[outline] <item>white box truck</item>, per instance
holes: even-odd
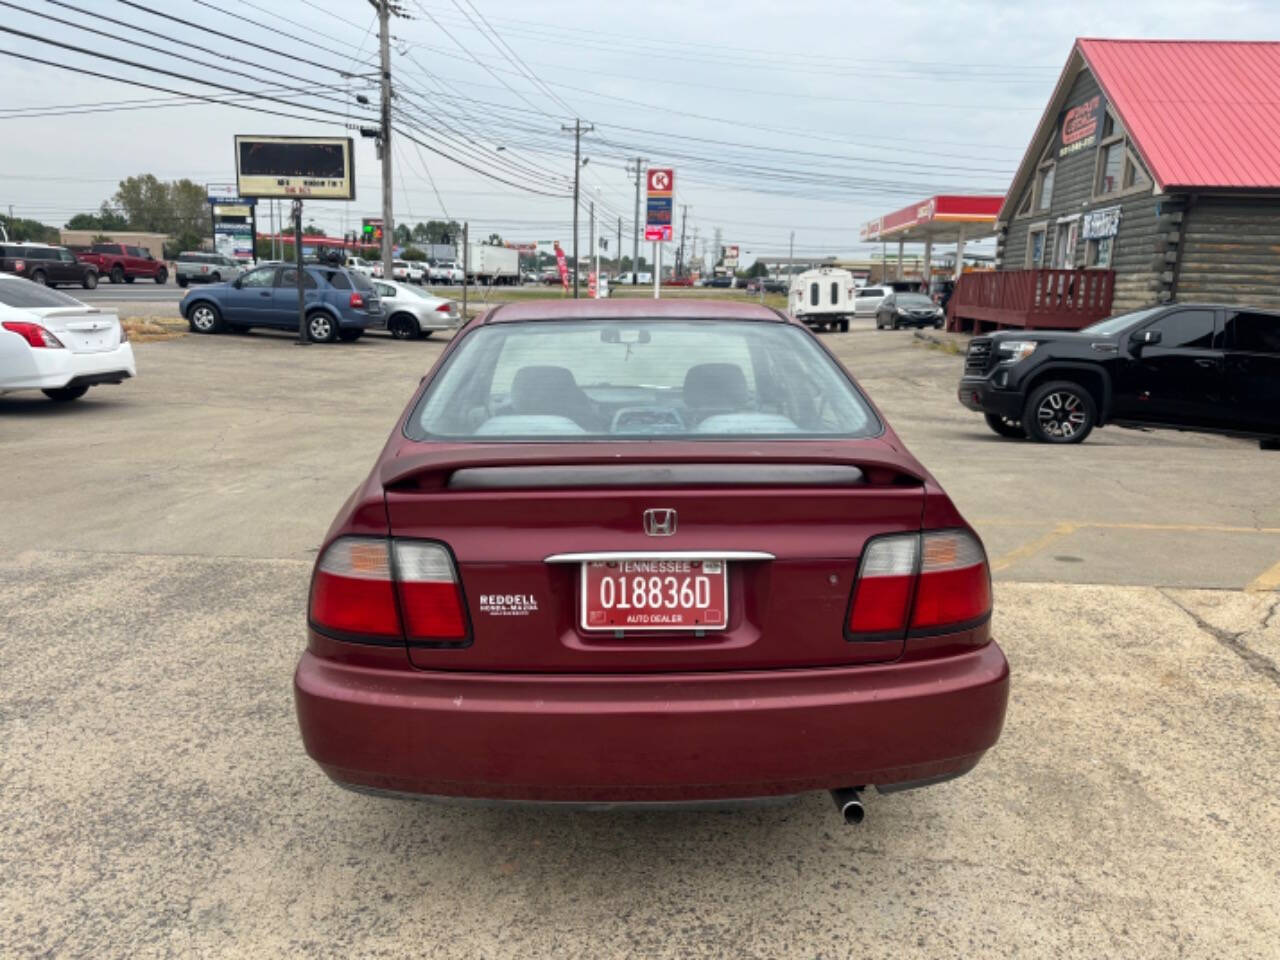
[[[519,254],[517,250],[480,243],[469,243],[469,257],[466,267],[468,281],[483,284],[507,285],[519,283]]]

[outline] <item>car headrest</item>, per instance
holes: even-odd
[[[525,408],[536,407],[549,400],[571,396],[576,399],[581,396],[581,392],[571,371],[565,367],[549,365],[533,365],[520,368],[513,379],[511,391],[512,400],[518,407]]]
[[[710,408],[737,410],[746,407],[749,395],[746,379],[740,367],[731,363],[706,363],[691,367],[686,374],[683,387],[683,398],[686,407],[703,409]]]

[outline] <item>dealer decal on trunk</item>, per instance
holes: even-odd
[[[538,610],[537,600],[532,595],[518,594],[481,594],[479,598],[479,607],[481,612],[497,616],[525,616]]]

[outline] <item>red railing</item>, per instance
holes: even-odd
[[[985,330],[1000,327],[1014,327],[1030,329],[1079,329],[1110,315],[1114,288],[1114,270],[1027,269],[979,272],[962,275],[948,303],[948,329],[963,331]]]

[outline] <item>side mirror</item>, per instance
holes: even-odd
[[[242,287],[242,278],[237,276],[232,283],[232,286],[238,289]]]
[[[1159,344],[1163,336],[1159,330],[1148,330],[1137,331],[1130,335],[1130,343],[1139,347]]]

